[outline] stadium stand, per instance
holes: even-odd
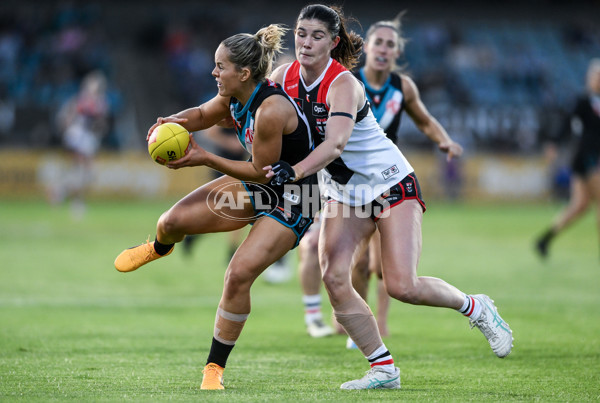
[[[54,124],[56,109],[75,92],[82,77],[92,69],[102,69],[109,78],[113,127],[103,146],[126,150],[144,147],[139,135],[157,116],[201,102],[214,93],[214,82],[211,76],[213,52],[220,39],[239,31],[254,31],[257,26],[275,21],[292,25],[297,9],[290,5],[273,8],[268,1],[258,1],[256,7],[270,12],[248,15],[243,1],[234,1],[217,8],[201,1],[156,1],[151,6],[142,1],[64,2],[4,1],[0,7],[0,140],[1,147],[46,148],[61,145]],[[472,149],[528,153],[539,151],[539,137],[545,137],[557,126],[548,122],[556,122],[584,85],[582,80],[589,58],[600,55],[600,33],[592,20],[600,13],[599,3],[591,1],[558,2],[549,0],[481,4],[469,1],[447,2],[428,1],[397,6],[409,9],[405,21],[405,32],[409,40],[404,58],[407,70],[416,81],[429,108],[457,139]],[[348,1],[343,5],[346,13],[359,18],[363,28],[390,12],[389,3]],[[407,122],[405,142],[416,147],[427,147],[422,135]]]

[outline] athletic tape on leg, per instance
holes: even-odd
[[[335,317],[355,343],[360,350],[365,356],[369,356],[379,347],[383,344],[382,340],[380,336],[376,321],[370,309],[362,299],[353,299],[339,307],[341,312],[334,310]]]
[[[234,345],[240,335],[249,314],[236,314],[225,311],[218,307],[215,321],[214,334],[214,338],[221,343],[228,345]]]

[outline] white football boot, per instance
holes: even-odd
[[[472,295],[476,299],[481,303],[482,307],[481,315],[475,320],[470,320],[471,328],[476,327],[482,332],[487,339],[494,353],[500,358],[504,358],[510,353],[513,346],[513,340],[512,331],[507,323],[499,315],[496,307],[491,299],[486,295],[482,294]]]
[[[400,380],[400,368],[395,367],[395,373],[390,373],[383,370],[377,365],[366,372],[366,375],[359,379],[346,382],[342,384],[340,388],[346,390],[378,389],[400,389],[401,385]]]
[[[310,336],[314,338],[318,338],[330,336],[334,334],[334,329],[323,322],[322,319],[316,319],[307,323],[307,330]]]

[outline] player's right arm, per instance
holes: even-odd
[[[187,109],[167,117],[159,117],[156,122],[149,128],[146,140],[149,138],[153,130],[158,126],[164,123],[171,122],[177,123],[183,126],[190,132],[206,129],[213,126],[222,121],[230,116],[229,103],[230,98],[221,96],[217,94],[215,97],[199,106]]]

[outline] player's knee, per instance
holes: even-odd
[[[401,283],[396,283],[392,284],[386,284],[386,288],[389,296],[402,302],[412,304],[419,304],[418,291],[417,287],[412,283],[405,284]]]
[[[160,217],[158,221],[157,227],[159,232],[166,234],[173,234],[181,232],[181,221],[176,213],[171,210],[166,211],[168,212],[163,213]]]
[[[241,292],[242,290],[249,289],[251,285],[254,280],[254,276],[250,276],[248,272],[244,270],[240,270],[237,265],[232,262],[227,269],[224,281],[224,286],[225,292],[229,293],[234,294]]]
[[[336,273],[332,270],[326,270],[323,274],[323,282],[329,294],[335,297],[337,295],[343,293],[351,287],[349,279],[348,273]]]
[[[318,231],[309,231],[302,239],[299,245],[299,249],[300,253],[312,254],[316,250],[318,249],[318,242],[319,240]]]

